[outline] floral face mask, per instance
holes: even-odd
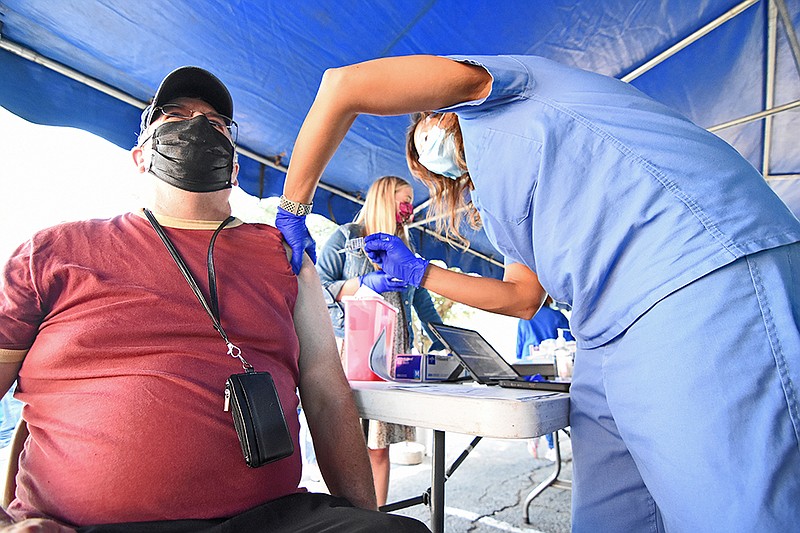
[[[398,207],[398,211],[396,213],[396,220],[398,224],[405,224],[413,221],[414,216],[413,213],[413,205],[409,202],[401,202]]]

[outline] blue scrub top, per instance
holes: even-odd
[[[475,188],[471,199],[480,212],[488,238],[510,263],[523,263],[536,272],[547,294],[572,306],[571,327],[581,349],[599,346],[613,339],[656,302],[682,286],[746,254],[800,240],[800,223],[750,164],[727,143],[624,82],[534,56],[460,56],[453,59],[483,66],[493,78],[490,96],[443,110],[457,112],[464,139],[466,160]]]

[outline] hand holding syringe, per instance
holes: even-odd
[[[391,277],[379,269],[375,271],[359,277],[360,285],[365,285],[377,293],[399,291],[404,289],[409,285],[402,279]],[[337,253],[354,252],[360,251],[365,254],[363,250],[364,244],[364,237],[348,239],[342,249],[337,251]]]

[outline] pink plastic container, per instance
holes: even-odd
[[[363,298],[345,297],[341,300],[344,304],[344,352],[343,363],[347,379],[355,381],[382,381],[382,379],[370,370],[369,359],[372,348],[382,331],[386,331],[384,339],[387,360],[386,367],[391,368],[393,352],[393,342],[396,322],[397,310],[382,299],[376,298]]]

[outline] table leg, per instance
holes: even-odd
[[[430,504],[431,516],[431,528],[433,533],[444,533],[444,509],[445,499],[444,488],[445,478],[444,474],[445,458],[445,435],[444,431],[434,430],[432,468],[431,500]]]
[[[432,489],[429,487],[422,495],[391,503],[382,506],[378,509],[383,512],[390,512],[421,504],[427,505],[430,510]],[[454,472],[460,466],[475,447],[483,438],[477,435],[473,440],[447,470],[443,475],[443,479],[441,483],[444,488],[447,481]],[[432,464],[432,486],[434,481],[433,474],[434,470]],[[440,448],[444,449],[443,444]],[[444,462],[443,457],[441,462]]]
[[[570,480],[563,480],[559,478],[561,470],[561,455],[558,431],[553,433],[554,438],[555,460],[555,470],[529,493],[523,505],[523,518],[525,524],[530,524],[529,508],[533,500],[546,489],[550,486],[565,489],[571,489],[572,484]]]
[[[366,442],[368,442],[369,423],[369,419],[361,419],[361,422],[363,434]]]

